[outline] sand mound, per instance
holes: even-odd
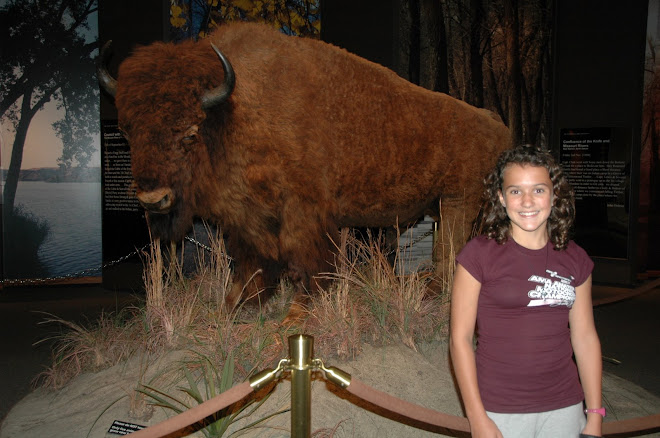
[[[164,420],[168,414],[162,408],[153,408],[136,402],[133,393],[139,382],[146,382],[178,364],[183,357],[182,353],[173,353],[146,365],[138,359],[99,372],[80,375],[59,391],[38,389],[14,406],[0,428],[0,438],[63,437],[108,437],[119,436],[107,433],[114,420],[148,426]],[[337,366],[369,386],[414,403],[453,415],[461,415],[460,405],[449,369],[446,344],[434,344],[421,347],[418,353],[402,345],[373,348],[369,346],[354,360],[342,362],[326,361],[326,366]],[[320,436],[349,437],[436,437],[447,436],[406,425],[365,409],[362,403],[318,376],[312,384],[312,432]],[[606,374],[603,381],[604,399],[609,412],[608,421],[648,415],[660,412],[660,400],[643,389],[617,377]],[[247,423],[287,408],[290,400],[290,383],[284,378],[254,416],[232,426],[234,431]],[[239,433],[240,437],[290,437],[290,414],[286,412],[272,417],[258,427]],[[660,437],[660,433],[655,433],[645,437]],[[204,436],[199,432],[190,436]]]

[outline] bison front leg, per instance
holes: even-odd
[[[316,293],[318,289],[326,286],[327,281],[318,275],[333,270],[332,264],[333,256],[333,241],[337,242],[339,234],[338,228],[330,225],[331,221],[321,219],[312,212],[304,213],[304,208],[291,209],[296,212],[282,227],[280,235],[280,247],[282,260],[287,261],[287,273],[295,288],[295,293],[285,322],[294,322],[300,319],[308,306],[310,293]],[[322,227],[321,224],[325,224],[327,228]]]
[[[282,266],[261,256],[255,251],[250,251],[246,244],[238,244],[239,239],[230,239],[231,245],[228,242],[228,249],[234,260],[234,270],[231,290],[225,298],[225,303],[228,309],[233,309],[241,302],[246,300],[251,301],[264,301],[273,294],[279,283],[279,277],[282,271]]]

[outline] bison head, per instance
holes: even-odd
[[[211,165],[213,150],[210,139],[214,137],[204,123],[212,110],[221,115],[234,88],[235,76],[232,66],[223,53],[211,44],[220,63],[211,52],[208,44],[188,42],[177,45],[157,43],[138,49],[121,64],[117,81],[105,69],[110,42],[102,50],[97,71],[99,80],[104,89],[115,98],[119,125],[130,144],[133,179],[135,183],[137,198],[146,211],[152,235],[167,240],[181,240],[192,225],[193,217],[200,214],[196,209],[200,180]],[[220,78],[220,64],[224,74]]]

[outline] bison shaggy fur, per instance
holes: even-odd
[[[400,78],[390,70],[321,41],[285,35],[265,25],[238,23],[224,25],[201,42],[156,43],[136,49],[119,67],[115,98],[119,122],[130,143],[133,174],[139,199],[147,208],[152,235],[168,240],[181,240],[197,216],[218,225],[226,235],[228,252],[236,260],[233,290],[227,298],[232,304],[251,291],[278,284],[277,279],[285,272],[304,290],[314,290],[317,274],[331,270],[333,243],[341,227],[384,227],[412,222],[429,213],[437,217],[441,199],[443,223],[469,227],[478,210],[483,178],[501,150],[509,147],[510,133],[496,115],[441,93],[429,91]],[[227,101],[203,110],[200,99],[209,90],[222,84],[226,75],[211,42],[225,55],[235,70],[235,87]],[[455,248],[464,244],[465,234],[455,240]]]

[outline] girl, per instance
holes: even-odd
[[[525,145],[502,153],[495,168],[486,178],[486,202],[482,229],[484,234],[471,240],[458,255],[451,301],[450,348],[453,365],[473,438],[571,438],[581,436],[600,436],[602,424],[601,384],[602,370],[600,343],[594,324],[591,297],[591,274],[593,263],[584,250],[567,238],[574,219],[574,195],[560,168],[549,153]],[[478,336],[476,351],[473,342],[476,331]]]

